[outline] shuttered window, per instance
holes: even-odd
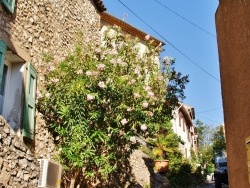
[[[4,63],[6,51],[6,43],[5,45],[4,41],[0,40],[0,88],[2,88],[2,87],[3,82],[2,84],[3,73]]]
[[[1,0],[4,6],[12,13],[14,13],[15,4],[15,0]]]
[[[37,74],[35,68],[29,63],[28,62],[27,68],[25,90],[24,113],[23,111],[23,121],[22,132],[23,136],[27,137],[31,139],[34,139],[35,121],[35,106],[36,88]]]

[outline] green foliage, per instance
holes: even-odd
[[[175,162],[170,169],[169,175],[170,183],[170,187],[173,188],[191,188],[196,187],[202,183],[203,183],[204,179],[204,177],[201,172],[200,168],[192,165],[189,161],[185,160],[185,161],[180,160],[176,160]]]
[[[214,155],[212,143],[214,133],[214,129],[207,125],[204,125],[201,121],[197,120],[196,125],[197,123],[197,128],[199,143],[199,151],[198,158],[199,164],[200,164],[202,169],[206,175],[210,174],[213,172],[214,168],[213,159],[214,161]]]
[[[180,153],[179,146],[180,141],[181,143],[180,137],[171,131],[171,129],[169,129],[168,133],[162,133],[158,135],[157,136],[156,138],[149,140],[149,143],[152,147],[152,153],[153,159],[157,159],[159,160],[166,159],[170,159],[171,156],[174,156]]]
[[[177,104],[179,98],[184,98],[183,88],[188,81],[187,76],[182,77],[181,74],[176,72],[173,67],[174,60],[170,58],[166,58],[162,60],[163,73],[159,69],[156,57],[161,50],[161,46],[152,46],[153,42],[148,40],[147,48],[144,53],[139,53],[138,39],[133,40],[126,36],[122,36],[121,31],[116,27],[111,30],[107,30],[104,36],[103,42],[100,46],[89,43],[78,45],[73,53],[68,55],[57,67],[51,67],[50,72],[46,75],[45,90],[42,97],[39,99],[38,108],[55,134],[60,137],[58,145],[59,151],[58,159],[64,166],[67,172],[73,174],[83,174],[86,180],[90,180],[94,177],[103,179],[108,178],[111,173],[122,169],[126,170],[126,162],[133,149],[137,148],[139,144],[136,140],[136,136],[150,137],[159,133],[162,128],[168,129],[168,123],[171,118],[171,111]]]
[[[222,126],[218,126],[217,128],[216,126],[216,131],[214,132],[212,142],[213,144],[212,148],[213,146],[213,151],[215,156],[223,156],[224,153],[225,155],[226,149],[226,144],[223,131]]]

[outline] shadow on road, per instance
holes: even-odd
[[[215,188],[215,184],[214,181],[209,181],[205,183],[201,186],[197,187],[198,188]],[[222,188],[229,188],[229,186],[227,185],[223,185]]]

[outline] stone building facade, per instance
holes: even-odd
[[[0,123],[0,185],[7,187],[37,187],[37,183],[39,174],[38,170],[39,164],[36,159],[43,158],[51,159],[55,151],[55,139],[48,130],[44,121],[36,109],[35,104],[36,96],[43,88],[44,77],[45,73],[53,69],[56,64],[66,56],[66,54],[74,49],[74,44],[79,41],[77,37],[78,33],[82,33],[85,40],[98,42],[100,39],[100,12],[106,10],[101,0],[74,0],[70,1],[62,0],[17,0],[19,1],[0,0],[0,91],[0,114],[2,115]],[[48,63],[43,59],[53,57]],[[34,173],[26,173],[31,171]]]

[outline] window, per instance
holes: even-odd
[[[183,132],[185,132],[186,127],[186,123],[184,119],[185,118],[182,118],[183,128]]]
[[[180,112],[179,115],[179,125],[181,128],[182,124],[182,122],[181,124],[182,120],[182,116]]]
[[[6,121],[12,128],[16,132],[21,133],[21,130],[23,136],[33,139],[34,137],[35,109],[36,79],[36,71],[33,66],[29,63],[27,63],[17,55],[12,53],[6,46],[4,42],[0,39],[0,114],[4,117]],[[25,77],[25,80],[22,79]]]
[[[1,0],[4,6],[12,13],[14,13],[15,4],[15,0]]]

